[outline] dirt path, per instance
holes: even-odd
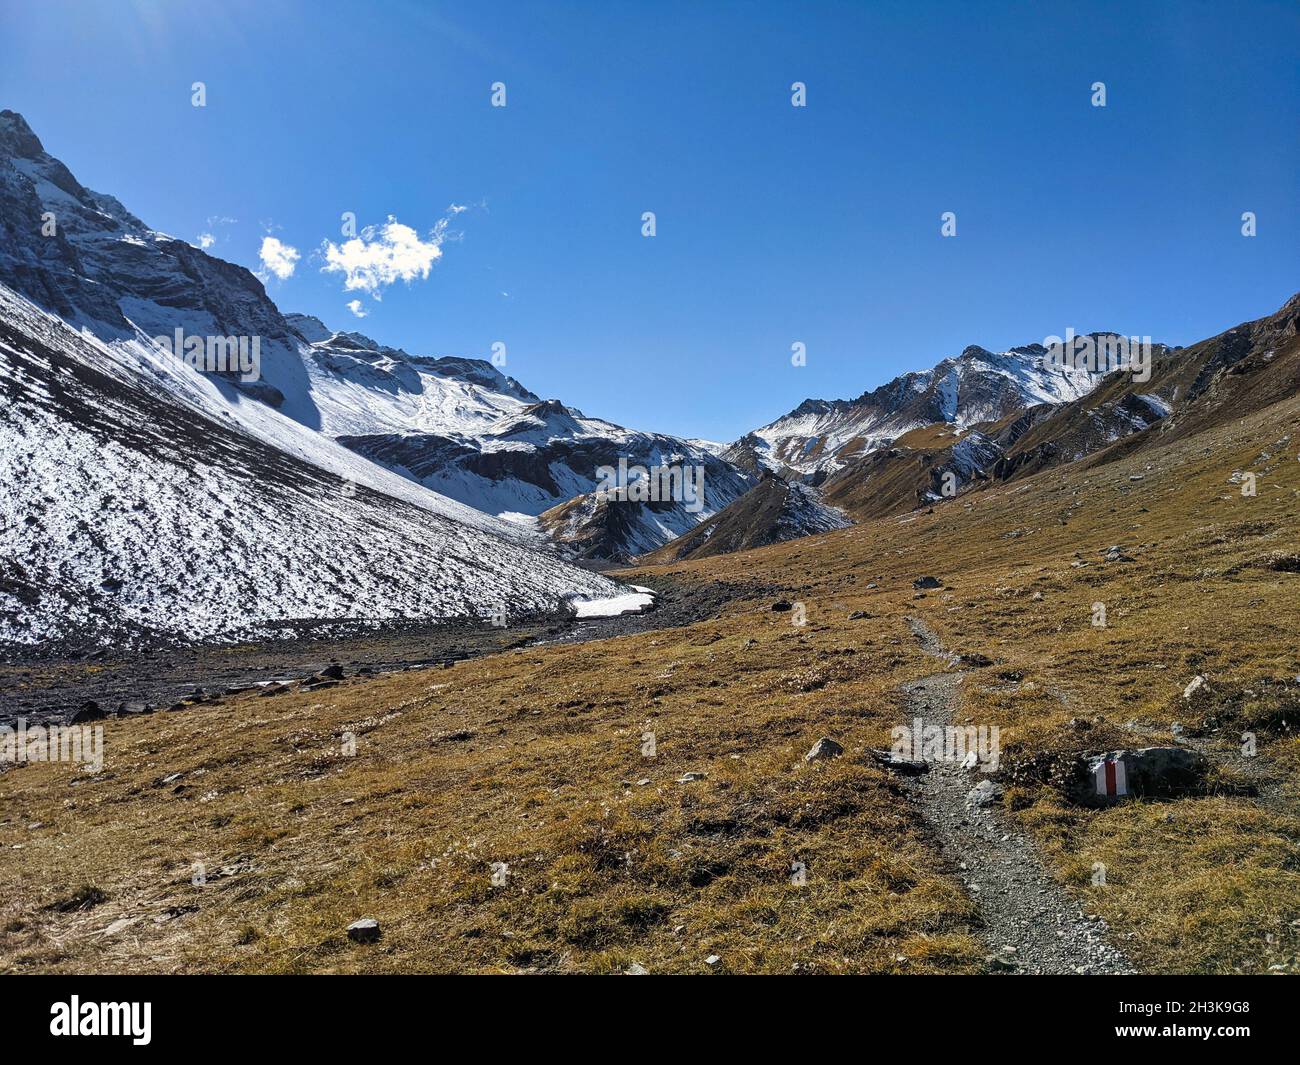
[[[986,774],[946,762],[930,762],[929,772],[909,779],[907,784],[922,814],[981,912],[981,934],[990,952],[990,967],[999,971],[1044,974],[1127,974],[1135,971],[1124,955],[1108,943],[1108,929],[1102,918],[1088,918],[1073,899],[1046,873],[1033,845],[1011,823],[999,806],[967,807],[967,796]],[[909,720],[921,717],[927,725],[945,727],[954,722],[965,674],[955,670],[932,674],[904,686]],[[935,636],[918,618],[907,619],[924,650],[955,667],[959,660],[943,648]]]

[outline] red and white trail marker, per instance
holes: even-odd
[[[1105,759],[1095,768],[1096,793],[1100,796],[1114,797],[1128,794],[1125,766],[1122,759]]]

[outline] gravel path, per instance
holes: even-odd
[[[1129,974],[1135,971],[1123,954],[1108,943],[1109,931],[1103,919],[1087,917],[1073,899],[1045,872],[1032,842],[1018,832],[1000,807],[967,808],[967,795],[986,775],[946,762],[931,762],[927,773],[908,779],[907,785],[942,850],[956,868],[981,913],[981,935],[989,950],[988,965],[994,971],[1040,974]],[[904,686],[909,717],[943,727],[953,723],[965,674],[956,670],[936,673]],[[958,658],[945,650],[930,630],[918,618],[907,619],[925,651],[956,667]]]

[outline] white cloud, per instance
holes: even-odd
[[[259,256],[264,270],[283,280],[293,275],[300,255],[298,250],[274,237],[266,236],[262,241]]]
[[[345,291],[365,291],[375,299],[382,299],[382,290],[399,280],[408,282],[428,277],[432,264],[442,256],[441,245],[447,238],[445,218],[439,222],[426,240],[418,232],[390,215],[384,225],[366,227],[359,236],[339,245],[329,241],[323,242],[322,249],[326,262],[322,272],[336,272],[345,274]]]
[[[359,299],[353,299],[346,304],[349,310],[358,318],[364,318],[370,313],[366,310]]]
[[[226,237],[226,230],[237,223],[238,219],[226,216],[209,216],[206,221],[204,230],[198,235],[196,246],[203,250],[207,250]]]

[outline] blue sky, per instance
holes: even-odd
[[[1300,6],[1293,2],[1057,4],[931,3],[482,3],[0,0],[0,105],[17,110],[85,185],[114,194],[153,227],[190,240],[213,233],[212,253],[255,269],[267,233],[301,252],[292,276],[267,280],[275,302],[418,353],[484,355],[504,341],[510,372],[535,391],[632,427],[727,440],[783,414],[806,397],[845,398],[975,343],[994,348],[1102,328],[1183,344],[1272,311],[1300,286]],[[362,226],[394,217],[427,240],[452,203],[460,206],[427,278],[345,293],[343,273],[322,272],[321,242],[341,243],[340,214],[352,210]],[[790,106],[791,82],[807,83],[807,108]],[[1241,236],[1241,212],[1257,213],[1258,236]],[[957,237],[940,237],[942,212],[957,214]],[[506,83],[507,107],[490,107],[491,84]],[[192,82],[206,82],[207,107],[191,107]],[[641,212],[656,212],[657,236],[641,236]],[[1107,107],[1091,106],[1093,82],[1106,83]],[[792,343],[806,344],[807,366],[790,365]],[[369,316],[359,322],[345,305],[358,297]]]

